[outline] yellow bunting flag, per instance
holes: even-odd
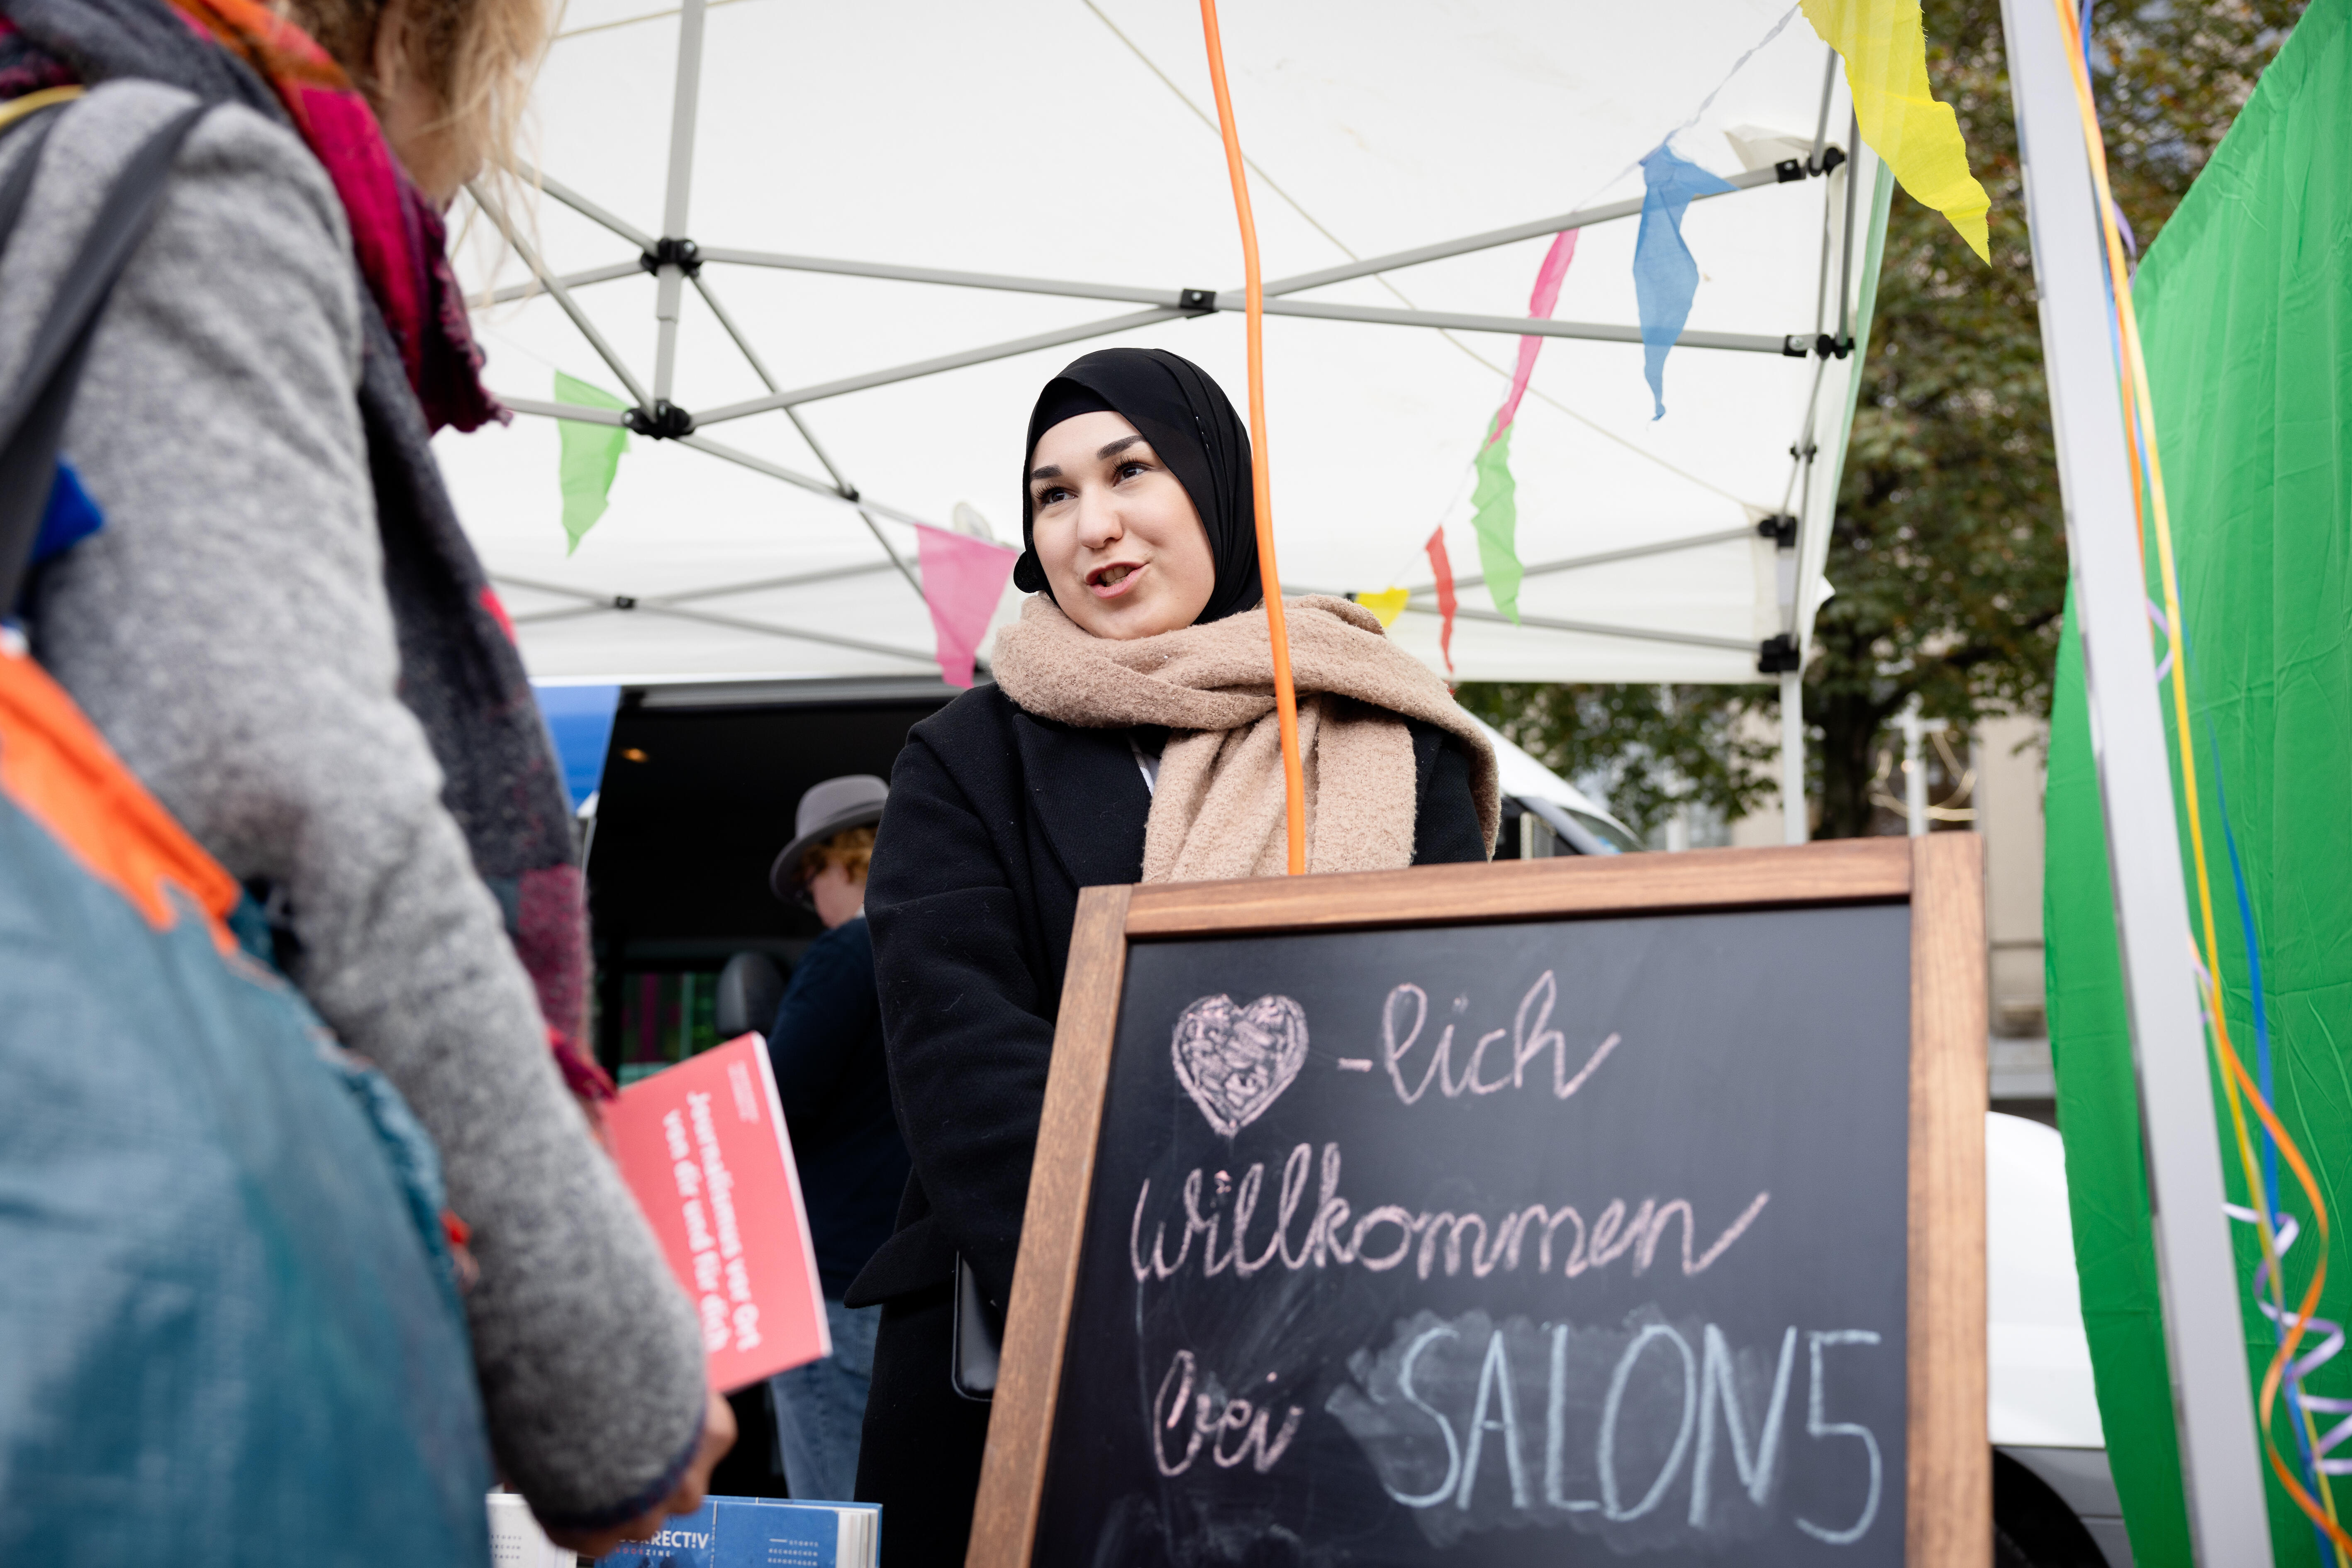
[[[1802,11],[1818,34],[1843,58],[1863,140],[1885,162],[1907,195],[1944,215],[1980,259],[1990,260],[1987,222],[1990,198],[1969,171],[1967,151],[1952,108],[1936,100],[1927,74],[1920,0],[1802,0]]]
[[[1384,628],[1392,626],[1406,606],[1411,591],[1403,588],[1393,588],[1379,593],[1360,592],[1353,595],[1354,601],[1373,612]]]

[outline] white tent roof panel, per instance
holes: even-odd
[[[870,10],[739,0],[708,11],[688,233],[704,247],[1158,289],[1235,287],[1240,255],[1217,137],[1135,51],[1202,108],[1211,103],[1194,10],[1106,2],[924,7],[887,22]],[[1351,8],[1233,7],[1224,41],[1244,146],[1265,174],[1253,187],[1268,279],[1496,228],[1640,194],[1640,175],[1620,174],[1691,112],[1783,12],[1772,0],[1711,0],[1632,15],[1587,6],[1387,0]],[[1653,423],[1639,344],[1551,338],[1542,355],[1530,395],[1514,438],[1525,626],[1496,624],[1485,588],[1465,586],[1454,658],[1464,679],[1754,680],[1756,643],[1790,624],[1774,550],[1750,535],[1575,570],[1533,573],[1540,564],[1745,530],[1781,504],[1819,361],[1682,346],[1667,361],[1667,417]],[[520,622],[533,673],[545,677],[921,673],[932,645],[927,613],[855,509],[700,452],[635,438],[598,527],[566,558],[552,423],[531,417],[439,445],[467,521]],[[1443,519],[1456,575],[1478,574],[1468,467],[1505,379],[1430,329],[1270,316],[1266,332],[1275,506],[1283,576],[1291,592],[1427,585],[1422,543]],[[1244,394],[1243,321],[1221,312],[805,403],[797,411],[845,479],[874,501],[941,525],[967,500],[1009,542],[1017,534],[1022,429],[1038,385],[1071,356],[1114,342],[1172,347]],[[786,389],[1137,312],[1143,305],[711,263],[702,277]],[[540,88],[541,163],[551,178],[650,235],[660,228],[678,22],[673,12],[630,23],[631,0],[574,0]],[[1843,174],[1695,203],[1684,231],[1703,272],[1690,331],[1811,334],[1825,244],[1848,183]],[[1811,143],[1828,53],[1799,17],[1754,57],[1676,148],[1727,176],[1742,166],[1727,130],[1759,126]],[[622,384],[545,295],[483,313],[495,390],[545,402],[555,367],[620,394]],[[1549,240],[1538,237],[1388,274],[1413,307],[1517,318]],[[701,414],[767,391],[692,289],[681,309],[674,400]],[[1584,229],[1555,318],[1633,325],[1633,219]],[[638,273],[573,296],[642,384],[654,383],[656,280]],[[557,275],[633,260],[631,244],[551,198],[536,215],[537,246]],[[697,434],[822,480],[826,470],[783,413],[706,424]],[[1826,460],[1841,444],[1851,360],[1828,362],[1813,425]],[[667,596],[865,565],[867,574],[686,601],[703,620],[646,613]],[[1369,277],[1295,298],[1398,310],[1407,302]],[[1833,463],[1821,460],[1803,526],[1816,577]],[[1394,635],[1434,664],[1438,620],[1420,595]],[[1507,367],[1515,338],[1461,332],[1458,342]],[[479,286],[496,252],[478,242],[462,268]],[[881,520],[883,536],[911,563],[913,531]],[[1829,140],[1848,142],[1840,86]],[[583,611],[628,595],[640,612]],[[509,255],[497,281],[528,276]]]

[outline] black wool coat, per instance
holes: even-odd
[[[887,1303],[860,1462],[859,1498],[889,1506],[893,1562],[919,1562],[948,1550],[961,1562],[987,1407],[962,1401],[950,1389],[946,1287],[961,1253],[1000,1317],[1009,1298],[1079,889],[1139,880],[1150,797],[1126,730],[1081,729],[1031,716],[993,686],[974,689],[915,727],[895,766],[866,890],[891,1083],[913,1168],[894,1234],[850,1288],[848,1304]],[[1434,726],[1410,720],[1417,770],[1415,864],[1486,859],[1466,757],[1454,739]],[[939,1520],[941,1537],[919,1548],[929,1532],[914,1516]]]

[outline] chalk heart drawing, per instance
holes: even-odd
[[[1214,1131],[1228,1139],[1262,1114],[1287,1088],[1306,1062],[1309,1038],[1303,1008],[1287,996],[1265,995],[1242,1007],[1226,994],[1199,998],[1184,1010],[1175,1027],[1171,1051],[1176,1076]]]

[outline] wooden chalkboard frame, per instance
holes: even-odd
[[[1912,1568],[1980,1568],[1991,1556],[1991,1469],[1987,1419],[1984,1122],[1988,1045],[1981,846],[1974,834],[1950,833],[1909,839],[1851,840],[1792,847],[1425,868],[1395,872],[1086,889],[1080,895],[967,1562],[968,1568],[1016,1568],[1028,1563],[1038,1521],[1129,943],[1175,938],[1452,925],[1659,912],[1738,911],[1843,904],[1908,902],[1912,910],[1907,1313],[1906,1563]]]

